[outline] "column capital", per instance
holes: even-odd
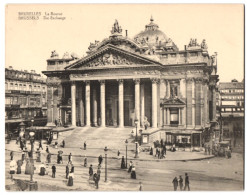
[[[152,83],[154,83],[158,84],[160,81],[160,79],[156,78],[152,78],[150,79]]]
[[[105,80],[98,80],[100,83],[100,85],[105,85]]]
[[[123,84],[124,80],[122,79],[117,79],[117,80],[119,84]]]
[[[140,79],[139,78],[137,79],[133,79],[135,83],[136,84],[140,84]]]
[[[202,83],[203,82],[203,78],[195,78],[195,83]]]
[[[186,78],[186,81],[189,83],[194,82],[195,79],[193,78]]]
[[[70,81],[71,85],[75,85],[76,83],[76,81]]]

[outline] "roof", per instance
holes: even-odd
[[[244,83],[242,82],[220,82],[218,86],[218,89],[221,89],[219,90],[224,89],[237,89],[241,88],[244,89]]]

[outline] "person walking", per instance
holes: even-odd
[[[133,165],[132,161],[130,161],[129,166],[128,172],[130,173],[132,169]]]
[[[51,163],[51,153],[48,153],[47,156],[47,163]]]
[[[96,189],[98,189],[98,185],[99,181],[97,173],[94,173],[93,177],[93,181],[94,179]]]
[[[125,165],[126,167],[125,162],[124,156],[122,156],[121,165],[121,169],[125,169]]]
[[[72,165],[72,153],[70,153],[68,157],[68,163],[71,163]]]
[[[20,140],[20,147],[23,152],[24,145],[22,140]]]
[[[56,167],[53,163],[52,170],[52,178],[55,178],[56,171]]]
[[[93,175],[93,168],[92,163],[89,168],[89,177],[92,177]]]
[[[17,165],[15,160],[12,159],[10,162],[10,167],[11,181],[13,178],[13,174],[15,174],[16,169]]]
[[[142,182],[139,182],[140,186],[139,187],[139,191],[143,191],[143,187]]]
[[[74,173],[72,173],[70,172],[68,176],[68,184],[66,185],[70,186],[73,186]]]
[[[136,179],[136,175],[135,166],[133,166],[131,172],[131,177],[132,179]]]
[[[190,190],[189,181],[189,177],[187,173],[185,173],[185,184],[184,191],[186,191],[187,187],[189,192]]]
[[[63,139],[62,143],[62,147],[65,148],[65,141]]]
[[[14,160],[13,159],[14,154],[12,150],[10,153],[10,160]]]
[[[175,177],[172,182],[173,183],[174,191],[177,191],[178,184],[178,180],[177,177]]]
[[[46,171],[45,170],[45,166],[43,162],[40,166],[40,171],[39,175],[42,176],[44,176]]]
[[[26,152],[22,151],[22,156],[21,154],[22,158],[22,163],[25,159],[25,153]]]
[[[37,148],[36,155],[36,162],[41,162],[41,154],[39,148]]]
[[[66,167],[66,173],[65,171],[66,175],[66,179],[68,179],[69,171],[69,164],[67,164]]]
[[[153,148],[151,147],[150,149],[150,153],[148,154],[153,155]]]
[[[117,153],[117,157],[119,160],[120,153],[119,149]]]
[[[49,153],[49,148],[50,147],[46,146],[46,152]]]
[[[17,174],[21,174],[21,166],[23,165],[23,161],[22,160],[18,160],[17,163]]]
[[[40,148],[43,150],[42,144],[42,140],[40,140],[39,143],[39,148],[37,149],[41,149]]]
[[[99,165],[101,165],[101,164],[103,160],[103,158],[101,154],[98,158]]]
[[[84,150],[86,150],[87,145],[85,140],[84,145]]]
[[[84,159],[84,167],[87,167],[87,158],[85,154]]]
[[[101,171],[99,167],[98,168],[97,170],[98,180],[100,180]]]
[[[181,175],[179,177],[179,183],[180,191],[184,190],[183,189],[183,179]]]

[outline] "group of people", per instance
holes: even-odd
[[[132,161],[130,161],[129,165],[128,174],[129,172],[132,179],[136,179],[136,172],[135,167]]]
[[[91,164],[89,168],[89,183],[92,179],[93,180],[96,188],[97,189],[99,188],[99,184],[101,172],[101,165],[103,158],[102,161],[100,157],[102,157],[100,154],[98,167],[96,172],[94,173],[93,169],[93,165]]]
[[[187,173],[185,173],[185,182],[183,182],[183,179],[181,175],[180,174],[179,178],[175,177],[172,182],[173,183],[174,191],[177,191],[178,185],[180,189],[180,191],[186,191],[186,190],[190,191],[189,181],[189,177]]]

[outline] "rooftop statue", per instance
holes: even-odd
[[[204,49],[208,49],[208,47],[206,43],[206,40],[204,38],[201,44],[201,48]]]
[[[191,37],[190,42],[188,45],[188,47],[196,47],[200,45],[197,43],[197,39],[192,39]]]
[[[122,33],[122,29],[120,25],[119,27],[118,21],[116,19],[115,22],[112,28],[111,34],[112,32],[112,34],[117,33]]]
[[[57,56],[57,59],[59,55],[57,54],[55,50],[51,52],[51,56],[49,57],[54,58],[56,58]]]

